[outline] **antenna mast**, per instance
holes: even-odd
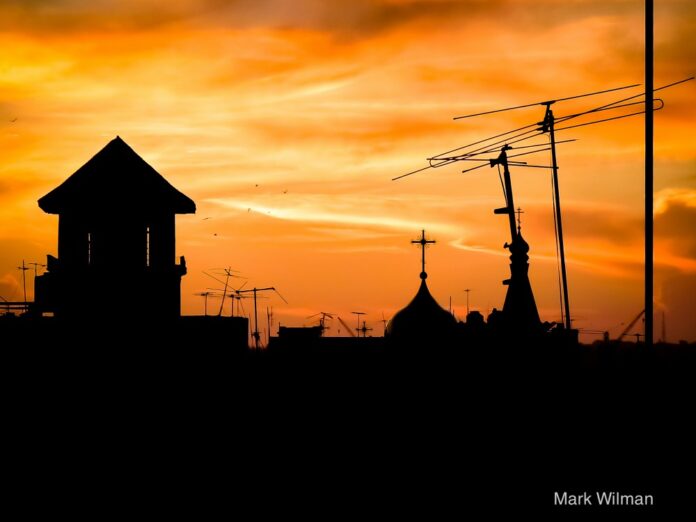
[[[554,102],[550,101],[544,103],[546,110],[541,130],[543,132],[548,132],[550,139],[552,163],[552,181],[554,192],[554,199],[555,215],[557,239],[559,247],[559,253],[562,283],[563,301],[563,308],[561,311],[561,317],[567,330],[571,330],[571,317],[570,313],[567,276],[563,235],[562,218],[558,179],[558,167],[556,153],[555,126],[555,118],[551,106]],[[652,113],[652,111],[645,111],[647,112]]]
[[[26,285],[26,271],[31,269],[27,267],[26,267],[24,259],[22,261],[22,265],[21,267],[17,267],[22,273],[23,289],[24,305],[24,309],[26,313],[27,307]]]
[[[257,292],[270,291],[274,291],[287,305],[287,302],[279,292],[273,287],[260,288],[254,287],[255,288],[244,290],[236,290],[235,292],[238,294],[250,292],[254,293],[253,294],[254,306],[254,331],[252,332],[252,336],[254,340],[255,349],[258,353],[259,347],[260,333],[258,329]]]

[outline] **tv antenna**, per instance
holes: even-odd
[[[258,292],[271,291],[275,292],[287,305],[288,303],[285,299],[274,287],[270,287],[260,288],[255,287],[253,288],[244,290],[240,289],[235,291],[236,294],[249,293],[253,293],[254,307],[254,331],[252,332],[252,336],[254,340],[255,348],[258,353],[259,347],[260,334],[258,328],[257,296]]]
[[[23,291],[23,295],[24,299],[23,299],[25,311],[26,311],[28,304],[27,306],[26,284],[26,271],[31,269],[25,265],[25,261],[23,259],[22,262],[22,266],[16,268],[22,272]]]
[[[30,262],[26,264],[34,267],[34,273],[35,279],[38,275],[38,269],[41,268],[46,268],[46,266],[48,265],[35,262]]]
[[[208,297],[214,292],[206,291],[204,292],[196,293],[193,295],[204,297],[204,316],[208,317]]]
[[[273,323],[274,315],[272,306],[271,308],[267,307],[266,313],[267,315],[268,332],[267,333],[267,344],[270,344],[271,336],[271,331]]]
[[[428,165],[424,167],[393,178],[394,181],[433,168],[438,168],[460,161],[470,161],[481,162],[480,165],[463,170],[463,174],[487,166],[520,166],[534,168],[550,168],[552,172],[552,181],[555,229],[561,276],[561,321],[569,331],[572,326],[569,302],[558,176],[558,166],[556,148],[558,144],[573,142],[576,139],[556,140],[556,132],[621,119],[662,109],[665,102],[659,98],[654,98],[653,93],[695,79],[690,77],[651,90],[648,97],[645,92],[623,98],[580,112],[556,117],[550,107],[559,102],[593,96],[637,87],[641,84],[635,84],[582,94],[455,117],[456,120],[539,106],[544,107],[543,120],[477,141],[427,158]],[[528,165],[526,162],[508,159],[550,150],[551,156],[551,166],[537,165]],[[549,142],[530,145],[516,145],[515,149],[533,149],[527,152],[508,156],[506,152],[515,145],[545,134],[548,135]],[[606,117],[567,125],[566,122],[586,116],[630,107],[632,112],[620,114],[609,112]],[[495,159],[485,159],[478,156],[493,154],[501,146],[501,154]],[[509,204],[512,202],[511,186],[502,186]],[[514,206],[510,214],[511,231],[515,237]],[[645,106],[648,98],[653,102],[649,110]],[[497,208],[496,213],[508,213],[509,209],[504,212]]]
[[[351,337],[356,337],[355,333],[353,333],[353,329],[339,316],[337,316],[338,320],[343,326]],[[358,322],[358,326],[359,328],[359,324]]]
[[[363,338],[365,338],[368,331],[370,331],[374,329],[366,326],[366,321],[363,321],[363,326],[358,328],[358,332],[361,333],[362,333]]]
[[[359,334],[360,330],[360,318],[362,315],[366,315],[366,313],[364,312],[357,312],[353,311],[351,313],[357,316],[357,328],[355,329]]]
[[[319,316],[319,325],[321,329],[321,333],[323,337],[323,335],[325,330],[329,328],[330,327],[325,326],[326,320],[327,317],[331,319],[333,319],[334,314],[325,312],[320,312],[318,313],[317,313],[307,317],[307,319],[310,319]]]

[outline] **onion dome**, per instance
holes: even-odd
[[[420,277],[422,282],[416,295],[408,305],[394,315],[387,325],[385,336],[392,342],[402,346],[408,346],[431,345],[438,342],[452,339],[455,333],[456,321],[452,315],[440,306],[430,293],[426,281],[428,276],[425,270],[425,249],[430,244],[434,244],[435,240],[427,240],[424,229],[420,238],[411,242],[420,246],[422,252]]]
[[[401,342],[426,341],[430,339],[439,339],[451,336],[456,325],[456,321],[451,314],[440,306],[430,293],[423,272],[419,289],[416,295],[407,306],[395,314],[393,318],[387,323],[386,336],[393,340]]]

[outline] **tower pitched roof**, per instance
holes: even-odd
[[[178,213],[195,213],[195,202],[175,188],[118,136],[60,185],[38,200],[39,207],[47,213],[56,214],[72,210],[86,208],[104,208],[110,210],[162,210]]]

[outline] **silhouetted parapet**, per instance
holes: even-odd
[[[455,334],[456,321],[452,315],[440,306],[430,293],[425,278],[422,278],[418,293],[407,306],[395,314],[393,318],[388,322],[385,334],[390,345],[414,347],[433,347],[438,344],[453,341]]]
[[[180,265],[175,262],[175,214],[195,213],[195,203],[172,186],[117,136],[58,187],[40,199],[37,204],[46,212],[59,215],[58,257],[50,260],[48,273],[36,278],[37,309],[43,312],[54,312],[60,317],[107,316],[118,314],[128,314],[133,317],[178,317],[180,313],[180,282],[187,269],[182,255]]]

